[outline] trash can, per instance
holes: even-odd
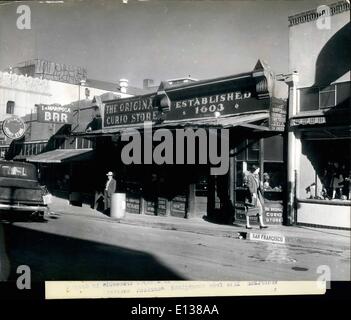
[[[124,193],[114,193],[111,198],[111,203],[110,216],[113,218],[124,218],[126,213],[126,194]]]

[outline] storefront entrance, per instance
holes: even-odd
[[[260,168],[260,174],[261,188],[263,192],[264,202],[264,222],[267,224],[282,224],[284,215],[284,190],[286,190],[285,180],[285,174],[286,168],[284,162],[283,134],[266,137],[253,137],[249,139],[245,139],[235,148],[233,165],[234,177],[234,195],[233,195],[235,211],[235,221],[244,223],[246,219],[244,201],[246,189],[244,183],[244,177],[248,170],[254,165]],[[257,217],[249,217],[255,225],[258,221]]]

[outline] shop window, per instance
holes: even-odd
[[[238,188],[242,187],[244,182],[244,176],[247,170],[254,164],[259,166],[260,150],[260,140],[245,140],[236,147],[236,186]]]
[[[236,147],[236,160],[238,161],[242,160],[243,161],[247,160],[252,161],[257,161],[259,160],[260,150],[259,140],[246,140],[242,142]]]
[[[285,179],[284,168],[284,163],[274,162],[265,162],[264,165],[262,178],[262,182],[264,194],[264,198],[268,200],[282,200],[283,194],[282,192]]]
[[[347,203],[351,203],[351,152],[349,147],[351,142],[351,139],[338,139],[334,140],[302,140],[302,154],[300,162],[300,169],[298,173],[299,193],[298,195],[300,199],[314,199],[327,201],[330,200],[334,201],[337,200]]]

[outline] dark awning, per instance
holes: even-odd
[[[93,149],[89,148],[90,149],[58,149],[50,151],[36,155],[26,158],[26,160],[30,162],[43,163],[60,163],[72,161],[81,161],[90,159],[93,153]]]

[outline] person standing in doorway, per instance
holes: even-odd
[[[252,210],[258,215],[259,219],[260,229],[267,228],[263,221],[264,205],[264,201],[261,188],[261,184],[259,178],[259,172],[260,168],[256,165],[252,165],[250,172],[246,175],[246,184],[248,188],[250,196],[249,197],[249,201],[250,205],[248,207],[246,211],[247,212],[246,217],[246,228],[251,230],[250,222],[249,218],[251,217],[249,213],[251,208],[253,208],[256,210]]]
[[[107,181],[105,186],[104,195],[104,207],[105,213],[109,214],[110,213],[111,203],[111,199],[114,192],[115,194],[116,188],[116,181],[113,177],[113,173],[111,171],[106,174],[107,176]]]

